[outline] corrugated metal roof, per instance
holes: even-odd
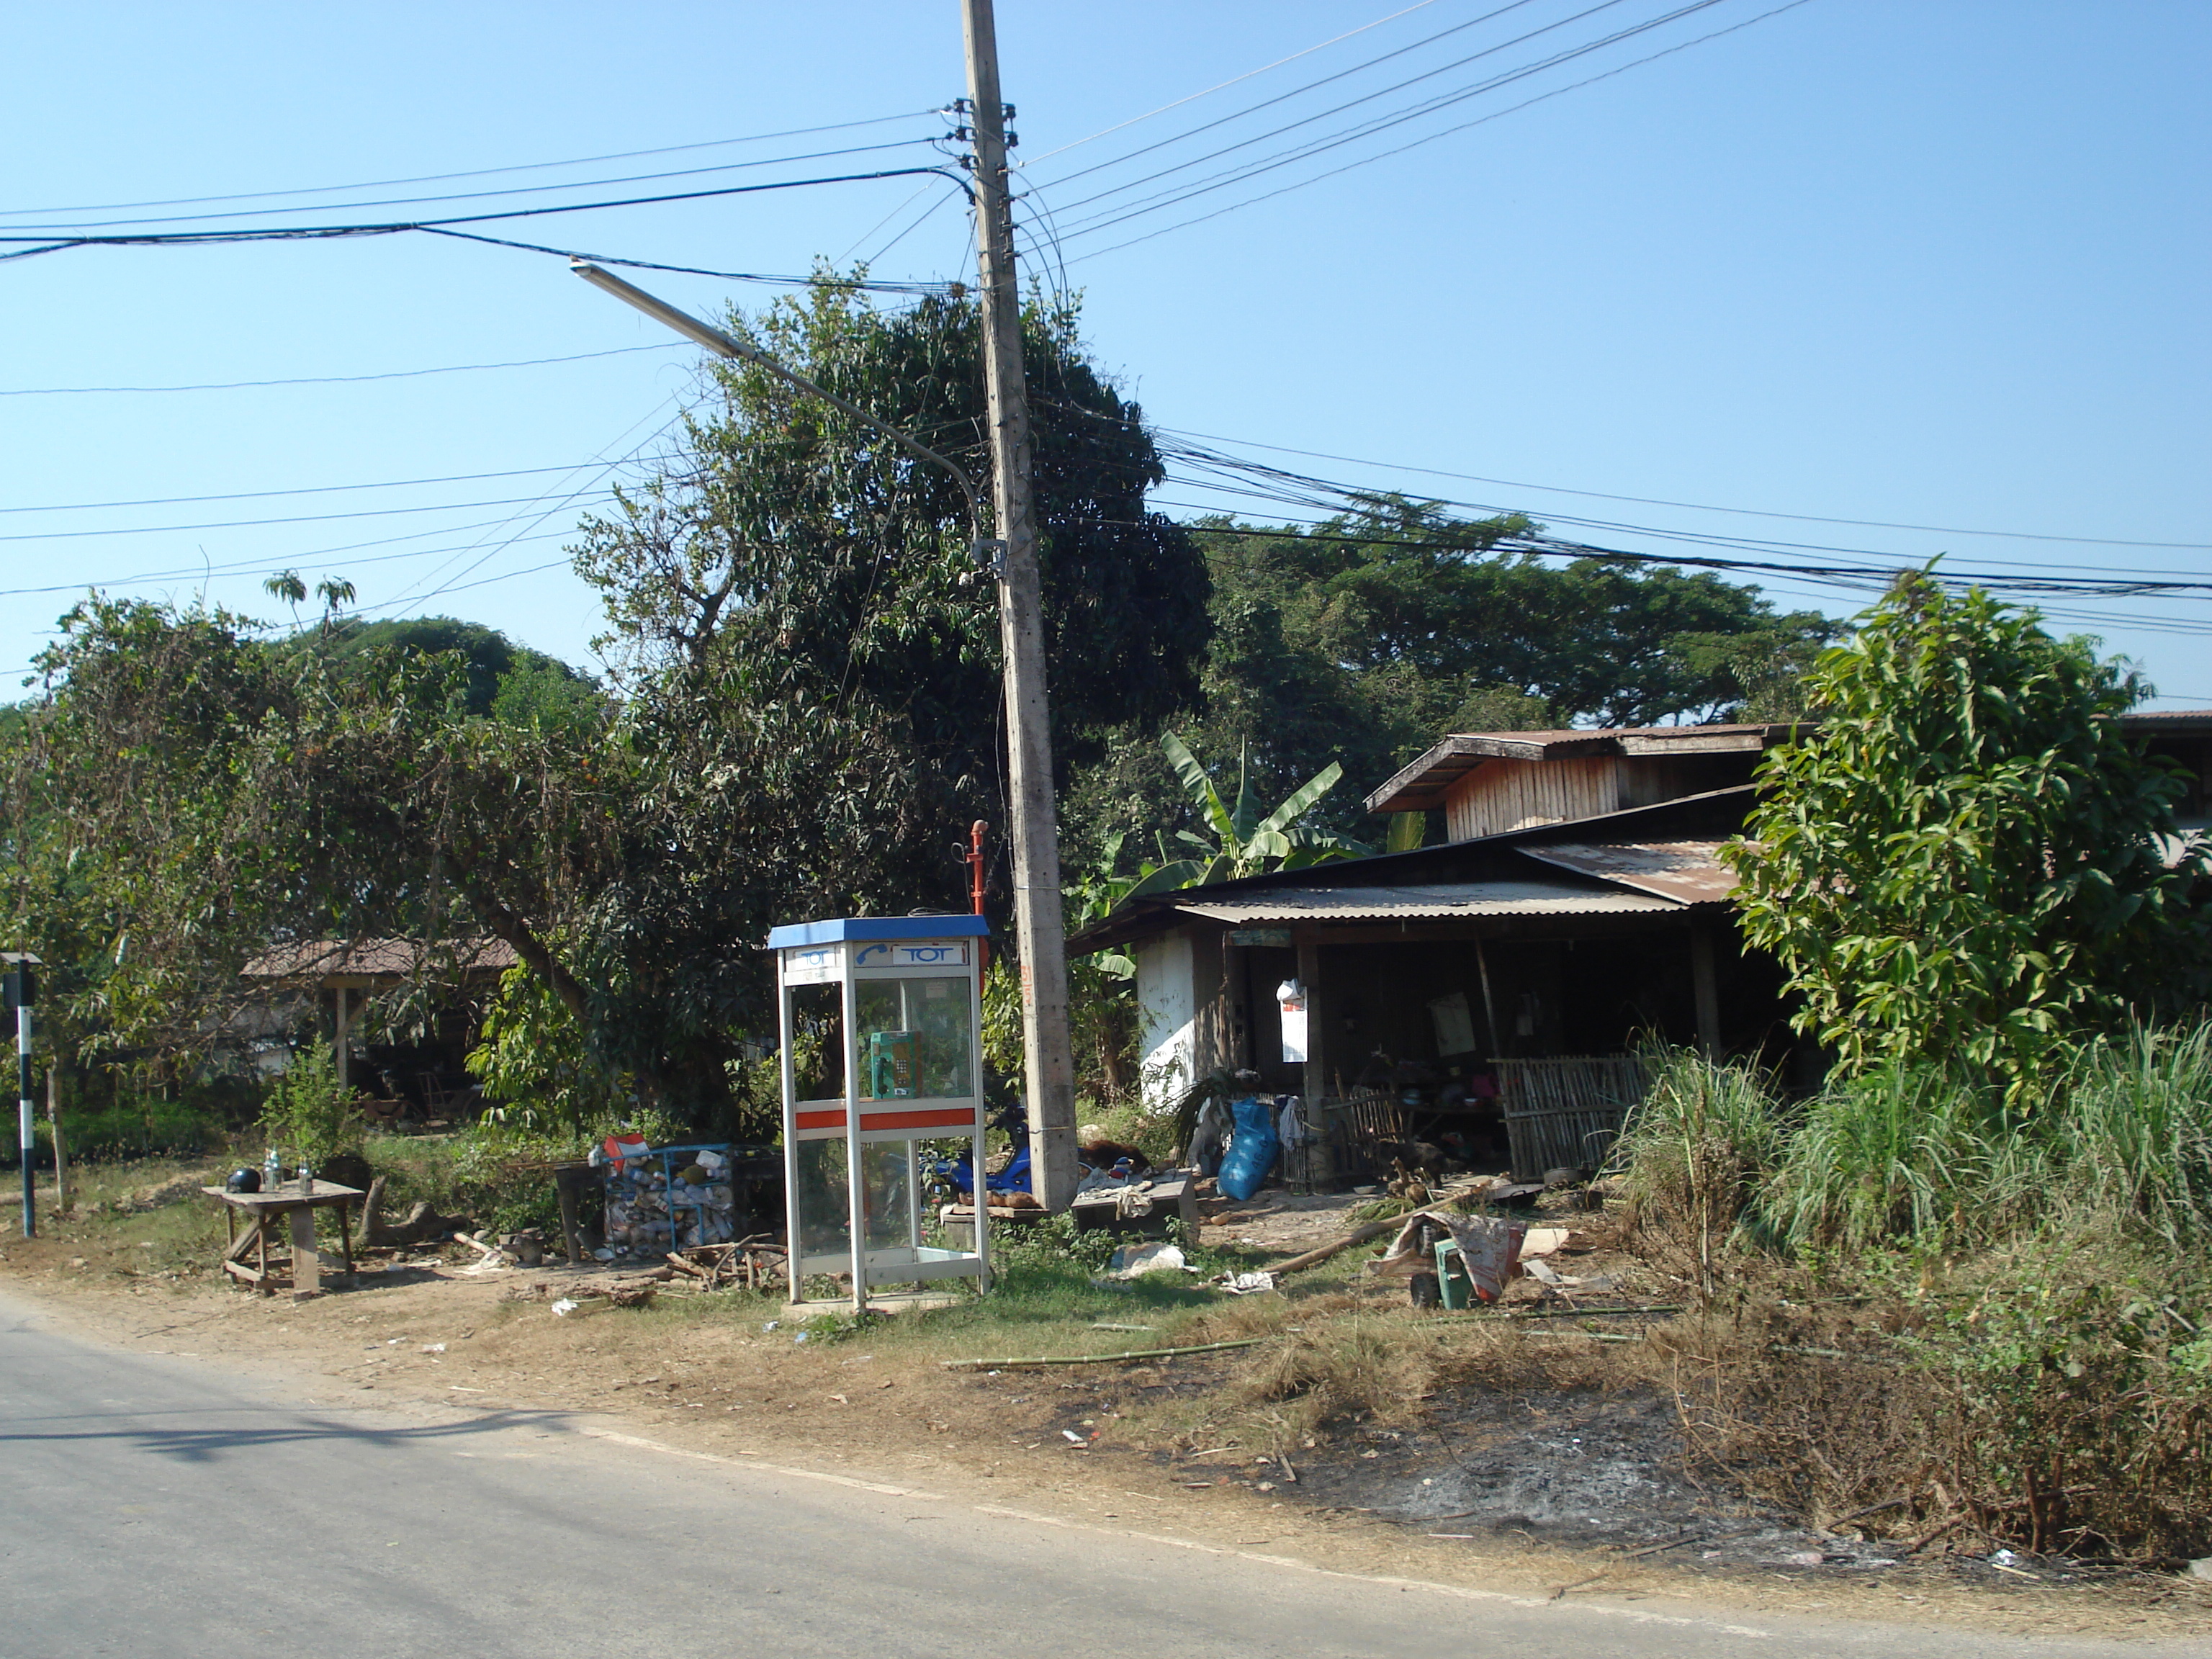
[[[1729,899],[1737,885],[1736,874],[1717,857],[1720,843],[1713,841],[1636,843],[1525,845],[1518,849],[1526,855],[1590,877],[1686,904],[1720,902]]]
[[[1176,909],[1239,925],[1305,921],[1438,920],[1500,915],[1606,914],[1675,911],[1678,903],[1643,893],[1598,890],[1575,884],[1534,878],[1389,886],[1287,888],[1208,901],[1194,896],[1176,902]]]

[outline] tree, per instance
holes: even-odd
[[[1209,520],[1199,534],[1210,563],[1213,633],[1197,709],[1176,722],[1198,755],[1223,762],[1247,754],[1257,791],[1277,797],[1334,761],[1354,786],[1320,805],[1315,826],[1356,836],[1367,832],[1359,799],[1447,732],[1655,723],[1789,709],[1795,678],[1835,628],[1812,612],[1780,613],[1753,588],[1705,575],[1596,558],[1552,563],[1501,546],[1538,528],[1517,514],[1471,521],[1403,498],[1378,496],[1310,532]],[[1157,724],[1118,733],[1078,779],[1065,816],[1073,840],[1092,855],[1115,832],[1146,838],[1185,821],[1184,797],[1156,753]]]
[[[1726,854],[1738,872],[1744,938],[1780,957],[1805,1005],[1796,1023],[1833,1050],[1847,1073],[1893,1061],[1963,1063],[2024,1099],[2056,1043],[2203,994],[2211,959],[2204,916],[2188,904],[2203,857],[2172,864],[2177,778],[2139,751],[2118,723],[2145,689],[2116,663],[2098,661],[2089,640],[2051,638],[2032,612],[2008,611],[1978,590],[1953,598],[1923,574],[1910,574],[1818,661],[1809,687],[1820,724],[1762,763],[1762,801]]]
[[[40,659],[47,688],[27,705],[5,754],[9,898],[21,934],[46,942],[86,1058],[175,1073],[222,1042],[256,988],[239,978],[246,960],[285,940],[400,936],[440,945],[479,931],[507,939],[569,1006],[585,1008],[585,988],[555,948],[553,926],[581,891],[597,890],[616,813],[586,757],[538,732],[465,715],[464,665],[458,655],[381,649],[344,657],[301,635],[264,640],[258,625],[228,612],[94,597],[62,618],[62,636]]]

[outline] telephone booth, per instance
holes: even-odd
[[[980,1018],[983,917],[957,915],[818,921],[774,927],[767,943],[777,957],[791,1299],[802,1304],[808,1276],[850,1273],[854,1310],[866,1310],[869,1286],[971,1276],[988,1290],[987,1219],[978,1206],[972,1251],[925,1245],[921,1142],[965,1140],[973,1170],[985,1161]]]

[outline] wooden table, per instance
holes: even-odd
[[[217,1186],[203,1187],[203,1192],[223,1203],[228,1244],[221,1264],[228,1274],[268,1294],[273,1294],[268,1245],[277,1237],[280,1219],[289,1217],[290,1274],[294,1300],[305,1300],[321,1292],[321,1263],[315,1237],[314,1212],[325,1207],[337,1210],[345,1273],[354,1272],[348,1211],[352,1201],[363,1196],[362,1190],[317,1179],[311,1192],[304,1192],[296,1181],[260,1193],[234,1193]],[[239,1231],[241,1214],[250,1220],[244,1231]]]

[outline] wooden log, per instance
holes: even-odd
[[[1384,1220],[1366,1224],[1334,1241],[1277,1265],[1270,1270],[1279,1276],[1319,1264],[1346,1249],[1368,1242],[1401,1226],[1406,1218],[1393,1217]]]
[[[1255,1346],[1271,1340],[1267,1336],[1192,1346],[1084,1356],[1018,1358],[940,1361],[944,1369],[953,1370],[1035,1368],[1169,1358],[1237,1349]]]

